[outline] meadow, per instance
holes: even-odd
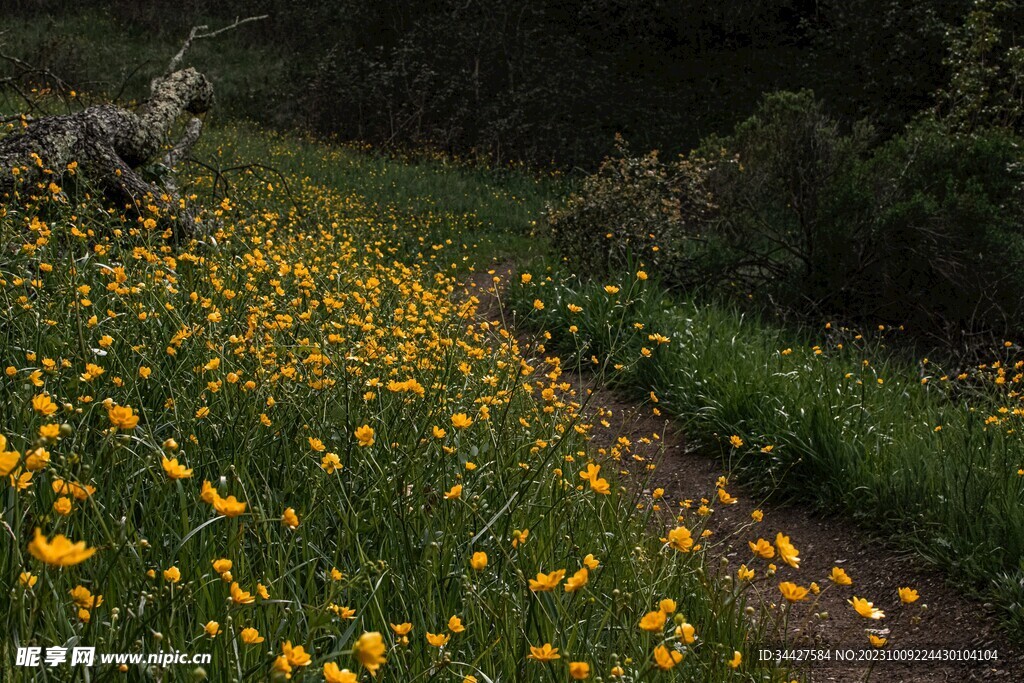
[[[1010,679],[1024,634],[1024,338],[1024,156],[1024,16],[1014,2],[971,0],[859,7],[838,3],[489,3],[256,3],[162,2],[15,2],[0,35],[0,385],[0,681],[567,681],[753,681]],[[871,664],[760,662],[762,647],[855,647]],[[1001,659],[897,662],[904,647],[999,650]],[[67,657],[81,646],[115,658],[86,666]]]
[[[752,551],[737,580],[709,571],[704,558],[714,539],[703,539],[712,507],[662,500],[646,480],[656,468],[626,469],[629,443],[606,449],[591,446],[595,409],[540,338],[527,349],[502,322],[481,317],[466,278],[517,244],[510,232],[543,203],[550,180],[429,163],[400,163],[370,153],[235,126],[211,132],[205,140],[206,167],[193,167],[185,199],[199,214],[203,229],[183,239],[154,204],[137,215],[101,203],[73,167],[52,170],[53,183],[21,188],[22,200],[0,208],[0,317],[0,472],[5,478],[0,584],[4,592],[3,677],[82,680],[82,667],[24,668],[16,665],[17,648],[92,645],[101,653],[210,652],[206,666],[111,665],[90,670],[89,680],[107,680],[128,671],[135,680],[459,680],[782,680],[786,673],[758,662],[750,652],[792,609],[813,610],[808,577],[794,578],[800,552],[783,535]],[[760,619],[762,585],[786,598],[775,619]],[[728,500],[724,487],[707,497]]]

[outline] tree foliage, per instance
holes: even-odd
[[[220,23],[240,15],[269,14],[271,18],[221,43],[246,55],[227,65],[219,55],[194,54],[195,66],[217,79],[222,105],[234,113],[279,125],[301,124],[322,132],[383,145],[433,147],[448,153],[497,161],[521,160],[593,167],[613,148],[614,135],[619,132],[638,149],[660,149],[667,153],[687,151],[710,133],[725,133],[752,112],[764,91],[815,89],[844,125],[868,115],[885,132],[895,132],[930,100],[930,94],[946,81],[942,42],[947,28],[958,25],[970,7],[970,0],[854,0],[757,0],[742,3],[603,0],[494,0],[298,3],[282,0],[105,1],[103,14],[67,0],[17,0],[9,4],[11,16],[41,19],[85,12],[117,19],[93,30],[107,34],[82,37],[55,24],[22,46],[27,54],[75,82],[96,84],[110,78],[110,60],[93,57],[99,44],[142,35],[147,43],[178,43],[193,24]],[[144,92],[144,84],[130,74],[134,64],[126,65],[126,97]]]
[[[881,145],[872,146],[873,129],[862,123],[845,133],[812,92],[772,93],[729,136],[709,138],[696,153],[667,165],[654,157],[619,157],[608,161],[561,207],[548,214],[553,236],[565,254],[590,271],[596,264],[622,262],[628,253],[631,265],[652,266],[671,286],[747,296],[799,314],[901,324],[945,337],[974,329],[1024,329],[1024,279],[1018,267],[1024,255],[1024,153],[1021,138],[1003,127],[960,133],[933,117],[923,117]],[[679,206],[701,209],[678,212]]]

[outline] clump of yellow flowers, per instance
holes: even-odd
[[[706,580],[704,531],[711,508],[692,511],[658,495],[637,507],[651,469],[630,475],[628,440],[609,452],[590,445],[595,415],[557,357],[521,345],[513,331],[478,307],[480,291],[466,290],[467,262],[483,259],[470,245],[480,224],[470,212],[412,211],[309,180],[345,170],[373,175],[381,167],[346,150],[268,136],[247,142],[288,172],[282,179],[244,173],[226,188],[223,178],[195,176],[188,201],[201,226],[189,236],[175,229],[181,216],[162,215],[155,201],[113,212],[84,190],[72,195],[23,187],[24,210],[0,209],[0,232],[6,236],[0,261],[0,356],[0,473],[5,483],[3,576],[15,577],[1,618],[25,643],[102,645],[109,652],[151,652],[170,649],[212,652],[214,680],[423,680],[444,670],[447,680],[634,680],[671,668],[711,681],[768,666],[742,654],[757,644],[742,636],[751,619],[744,609],[754,569],[728,590]],[[799,550],[781,534],[751,543],[751,563],[776,556],[795,571]],[[230,135],[214,153],[226,159],[239,154]],[[781,585],[786,600],[803,600],[801,586]],[[850,595],[857,613],[875,608]],[[628,293],[610,285],[609,298]]]

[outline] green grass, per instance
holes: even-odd
[[[553,348],[587,366],[593,356],[608,372],[609,381],[642,400],[653,390],[661,407],[684,421],[691,435],[728,459],[727,467],[776,496],[850,518],[930,560],[998,605],[1018,634],[1023,628],[1024,478],[1017,473],[1024,464],[1024,446],[1020,437],[1019,347],[993,349],[991,364],[966,370],[940,368],[928,360],[913,364],[887,350],[899,330],[870,331],[862,338],[847,329],[792,330],[749,319],[732,307],[674,299],[652,281],[642,282],[625,273],[610,282],[623,288],[616,296],[607,294],[599,282],[577,280],[556,271],[513,289],[510,297],[523,325],[553,334]],[[731,435],[738,435],[746,445],[738,450],[727,447]],[[649,339],[652,334],[665,335],[667,344]],[[583,308],[572,314],[569,303]],[[539,298],[544,310],[533,307]]]
[[[205,226],[190,243],[175,245],[163,217],[120,215],[78,189],[0,208],[0,431],[5,551],[0,559],[5,636],[0,642],[0,678],[23,675],[13,665],[16,646],[93,645],[100,653],[211,652],[210,680],[266,680],[287,661],[285,644],[302,645],[311,656],[308,667],[292,652],[293,680],[318,680],[333,662],[370,681],[356,648],[362,634],[381,633],[387,659],[375,680],[565,681],[569,662],[585,662],[604,678],[618,666],[633,680],[778,680],[782,674],[759,664],[752,653],[774,621],[749,619],[745,608],[758,606],[751,584],[712,579],[699,552],[680,552],[660,539],[679,524],[698,537],[706,520],[691,511],[669,520],[656,513],[644,475],[629,475],[588,445],[589,418],[552,361],[524,355],[504,330],[479,324],[458,286],[469,265],[488,262],[535,213],[549,191],[544,181],[429,162],[411,164],[240,126],[215,129],[195,155],[206,162],[186,186]],[[61,568],[32,545],[36,528],[47,540],[62,535],[96,549],[95,555]],[[540,572],[579,572],[589,554],[598,560],[581,590],[534,591],[529,582]],[[129,673],[137,680],[191,680],[194,667],[172,667],[161,673],[136,664]],[[668,597],[677,604],[661,630],[639,630],[640,618]],[[651,657],[659,645],[685,650],[686,660],[661,673]],[[559,648],[562,658],[546,664],[528,659],[529,648],[547,643]],[[223,169],[253,162],[276,168],[231,172],[227,187],[204,167]],[[607,494],[579,477],[591,464],[602,464]],[[696,628],[697,642],[682,646],[674,627],[685,620]],[[93,669],[91,681],[122,679],[115,666]],[[103,603],[76,605],[70,592],[83,587]],[[426,632],[450,636],[444,649],[427,644]],[[257,629],[264,641],[249,645],[241,639],[244,628]],[[230,495],[247,505],[236,517],[223,502]],[[47,669],[52,680],[71,680],[73,670]],[[485,569],[470,568],[475,552],[488,554]],[[282,523],[290,507],[300,521],[296,529]],[[172,458],[193,472],[175,479]],[[410,622],[408,641],[390,626]],[[747,654],[737,669],[728,666],[735,651]],[[230,578],[213,561],[231,559]],[[335,455],[341,469],[322,466]]]
[[[272,159],[274,168],[299,178],[314,178],[317,182],[357,196],[386,211],[424,217],[440,213],[464,216],[470,225],[469,236],[486,244],[487,254],[500,258],[544,253],[545,245],[533,235],[533,225],[547,204],[558,200],[571,184],[565,179],[513,168],[495,169],[467,165],[441,158],[401,159],[358,145],[332,145],[305,136],[277,134],[246,123],[229,123],[212,129],[197,152],[198,157],[217,169],[240,167],[261,160]],[[272,180],[273,171],[257,168],[253,170]],[[245,141],[240,149],[237,141]]]

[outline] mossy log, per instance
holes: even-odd
[[[159,187],[145,180],[137,171],[140,167],[152,162],[167,146],[172,127],[183,114],[191,117],[182,136],[160,160],[169,168],[181,160],[199,137],[202,125],[198,117],[209,110],[213,102],[213,86],[205,76],[191,67],[173,73],[154,82],[149,99],[135,111],[112,105],[93,106],[72,114],[44,117],[31,122],[23,129],[0,139],[0,201],[15,201],[21,192],[33,193],[37,184],[49,180],[48,169],[60,174],[71,162],[77,162],[81,172],[115,201],[140,206],[153,203],[166,209],[165,218],[171,220],[178,210],[176,192],[172,184]],[[160,198],[170,196],[171,202]]]

